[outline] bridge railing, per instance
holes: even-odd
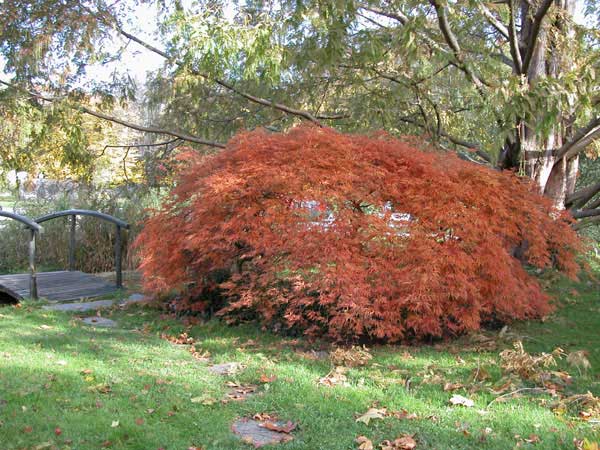
[[[43,228],[39,224],[27,217],[14,213],[4,211],[0,211],[0,217],[5,217],[19,222],[25,225],[25,226],[30,232],[28,248],[28,257],[30,277],[30,297],[34,300],[38,298],[37,283],[36,268],[35,264],[36,242],[39,235],[43,232]]]
[[[116,286],[122,289],[122,229],[129,229],[130,225],[126,222],[113,216],[96,211],[77,209],[71,209],[69,210],[60,211],[40,216],[34,220],[37,224],[61,217],[70,216],[69,259],[69,270],[73,271],[75,267],[76,231],[77,216],[90,216],[115,224],[115,230],[114,256],[115,260]]]

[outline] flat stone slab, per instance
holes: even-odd
[[[89,317],[82,319],[82,322],[88,325],[94,326],[97,327],[114,327],[118,324],[116,322],[110,319],[101,317],[97,317],[93,316],[95,317]]]
[[[139,303],[144,301],[148,299],[145,295],[138,293],[133,293],[126,299],[120,302],[120,305],[126,305],[134,303]]]
[[[119,302],[115,300],[100,300],[88,302],[57,303],[57,304],[43,306],[42,308],[47,310],[68,311],[80,312],[83,311],[88,311],[111,307],[116,304],[121,305],[126,305],[134,303],[138,303],[147,299],[143,294],[134,293],[124,300]]]
[[[50,305],[46,305],[41,308],[48,310],[67,311],[87,311],[94,310],[111,307],[115,303],[114,300],[98,300],[98,301],[75,303],[65,303]]]
[[[254,419],[242,418],[233,423],[232,427],[232,431],[237,435],[245,442],[252,445],[257,448],[268,445],[290,442],[293,438],[290,434],[285,432],[275,431],[266,427],[270,425],[276,428],[284,429],[291,426],[282,422],[272,422],[258,421]]]
[[[230,363],[225,363],[212,365],[207,368],[211,373],[224,376],[231,375],[235,374],[239,372],[243,369],[243,365],[237,362],[228,362]]]

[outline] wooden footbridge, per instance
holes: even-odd
[[[102,296],[122,288],[122,229],[129,229],[129,224],[115,217],[96,211],[73,209],[49,214],[33,219],[14,213],[0,211],[0,216],[21,222],[29,232],[28,256],[29,264],[29,273],[4,275],[0,276],[0,294],[15,302],[28,298],[34,299],[43,298],[53,301],[64,300],[74,300]],[[114,256],[115,260],[116,284],[111,284],[101,278],[75,270],[75,257],[77,216],[90,216],[115,224]],[[68,271],[60,271],[36,273],[36,248],[37,242],[43,235],[43,228],[40,224],[50,220],[66,216],[70,217],[69,260],[69,266]]]

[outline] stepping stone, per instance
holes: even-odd
[[[138,303],[147,300],[147,298],[145,295],[138,293],[132,293],[128,298],[123,300],[120,304],[122,305],[126,305],[134,303]]]
[[[82,320],[85,324],[97,327],[114,327],[118,324],[116,322],[110,319],[99,317],[93,316],[95,317],[89,317],[85,318]]]
[[[265,424],[274,425],[278,427],[284,428],[289,425],[279,421],[275,422],[258,421],[253,419],[243,418],[233,423],[232,427],[232,431],[242,439],[246,443],[253,445],[257,448],[268,445],[283,443],[291,441],[294,438],[288,433],[272,430],[266,427]]]
[[[240,384],[232,382],[225,383],[229,389],[221,403],[227,403],[231,401],[244,401],[249,397],[257,394],[258,386],[249,384]]]
[[[50,305],[46,305],[41,308],[46,310],[67,311],[84,311],[95,310],[103,308],[109,308],[114,304],[114,300],[100,300],[96,301],[77,303],[65,303]]]
[[[243,369],[243,365],[237,362],[230,362],[228,363],[216,364],[208,367],[208,369],[211,373],[224,376],[231,375],[235,374],[239,372]]]

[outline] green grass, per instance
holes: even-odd
[[[301,352],[324,344],[280,338],[252,326],[229,328],[216,321],[188,328],[152,309],[133,306],[126,310],[116,309],[103,313],[119,323],[115,329],[98,329],[84,326],[76,315],[45,311],[30,302],[20,308],[0,307],[0,449],[98,449],[105,445],[112,449],[186,449],[192,446],[227,450],[252,448],[232,435],[230,428],[234,419],[264,412],[299,423],[292,442],[276,446],[285,449],[356,449],[355,438],[364,434],[376,444],[406,433],[414,434],[419,449],[494,449],[531,448],[555,449],[574,448],[573,438],[600,441],[599,426],[579,419],[575,409],[560,414],[552,410],[553,397],[525,392],[523,396],[487,406],[496,396],[489,388],[502,383],[498,352],[520,338],[529,352],[550,352],[558,345],[567,351],[588,350],[592,369],[581,373],[562,359],[558,368],[569,372],[575,380],[562,392],[565,396],[589,391],[600,396],[600,303],[597,284],[574,284],[561,281],[554,286],[562,307],[544,322],[520,323],[510,327],[506,333],[486,332],[499,346],[491,351],[475,351],[472,336],[436,345],[382,346],[370,349],[374,357],[366,367],[350,369],[347,374],[349,386],[328,387],[317,384],[331,369],[331,361],[309,359]],[[160,338],[161,332],[176,335],[184,330],[197,339],[197,348],[210,352],[212,363],[236,361],[247,366],[238,376],[223,377],[209,373],[206,362],[195,360],[185,346],[178,346]],[[374,421],[368,426],[354,419],[374,404],[392,411],[406,410],[419,416],[414,421],[390,417]],[[222,404],[227,380],[260,385],[259,394],[242,401]],[[445,381],[467,385],[455,392],[476,401],[474,408],[450,407],[448,401],[453,393],[442,390]],[[490,374],[492,379],[478,384],[469,378],[477,368]],[[278,377],[268,384],[258,382],[262,373]],[[533,435],[540,436],[538,444],[523,441]]]
[[[13,196],[0,195],[0,206],[4,209],[8,210],[12,210],[13,207],[16,202],[16,198],[12,197]]]

